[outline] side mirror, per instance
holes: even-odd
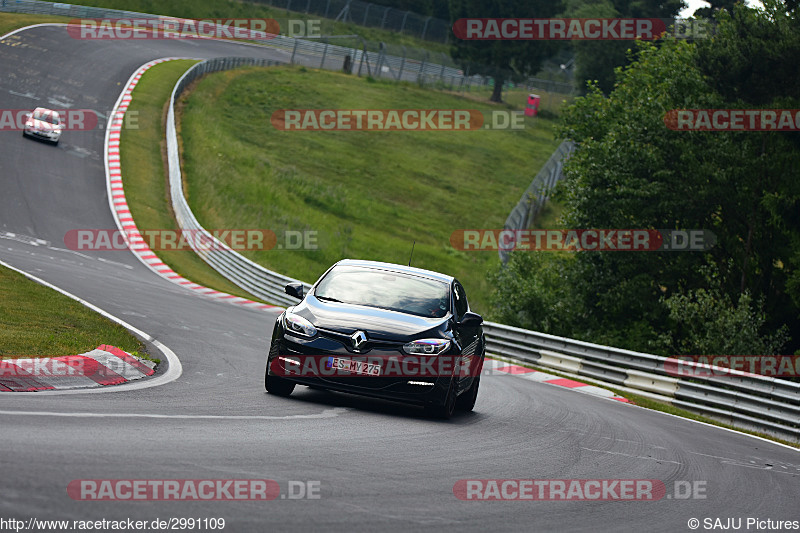
[[[482,316],[476,313],[472,312],[467,312],[462,318],[458,325],[469,327],[476,327],[480,326],[483,322]]]
[[[286,284],[285,289],[285,293],[298,299],[301,300],[303,299],[303,291],[304,289],[302,283],[296,282]]]

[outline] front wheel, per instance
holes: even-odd
[[[265,390],[271,394],[284,397],[288,397],[293,391],[296,384],[283,378],[269,374],[269,361],[265,373]]]
[[[456,404],[456,408],[461,411],[468,412],[472,411],[475,405],[478,393],[480,382],[480,377],[475,377],[469,390],[462,394],[462,396],[458,397]]]
[[[430,405],[426,406],[426,411],[432,416],[436,418],[447,419],[451,418],[454,412],[457,399],[456,397],[455,378],[452,378],[448,391],[443,404],[441,405]]]

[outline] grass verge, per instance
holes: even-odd
[[[200,223],[207,228],[258,228],[274,230],[280,246],[286,231],[316,231],[318,249],[249,251],[243,254],[268,268],[311,283],[335,261],[347,257],[407,263],[412,244],[416,240],[412,265],[452,274],[462,281],[477,312],[488,313],[491,288],[484,274],[499,261],[497,251],[469,252],[456,250],[450,243],[450,234],[459,229],[502,228],[507,216],[533,178],[557,146],[551,120],[526,118],[524,130],[430,131],[280,131],[269,123],[273,112],[280,109],[475,109],[485,114],[513,107],[480,102],[411,84],[382,81],[296,67],[277,67],[220,72],[202,78],[191,92],[184,95],[180,121],[187,197]]]
[[[639,407],[658,411],[712,425],[756,436],[792,447],[800,449],[800,443],[786,440],[756,431],[737,427],[669,404],[632,393],[620,390],[598,381],[581,376],[579,381],[601,387],[611,391],[616,395],[627,399]],[[509,358],[491,356],[495,359],[504,361],[540,371],[559,377],[575,380],[575,376],[569,376],[552,369]]]
[[[92,350],[103,344],[113,345],[127,352],[142,356],[145,352],[143,343],[124,328],[68,297],[31,280],[20,274],[4,267],[0,267],[0,357],[37,357],[75,355]]]
[[[165,156],[165,130],[164,123],[169,97],[177,81],[189,67],[197,62],[192,60],[176,60],[159,64],[148,70],[134,89],[132,102],[127,111],[127,116],[136,118],[135,122],[127,122],[121,134],[120,155],[125,195],[133,217],[139,230],[180,230],[171,211]],[[162,261],[188,279],[205,286],[250,299],[254,298],[216,272],[191,250],[164,250],[155,252]]]
[[[21,14],[0,12],[0,36],[4,35],[14,30],[30,25],[51,22],[57,22],[64,23],[69,21],[71,17],[65,17],[45,15]]]

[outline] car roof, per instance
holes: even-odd
[[[38,107],[34,109],[33,113],[40,112],[42,112],[46,114],[50,114],[57,118],[61,118],[58,112],[47,108],[42,107]]]
[[[364,260],[344,259],[337,262],[334,266],[342,265],[345,266],[356,266],[386,270],[420,276],[445,282],[449,284],[454,281],[454,277],[437,272],[419,268],[396,264],[383,262]]]

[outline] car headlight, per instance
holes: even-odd
[[[306,319],[296,314],[285,312],[283,320],[284,326],[287,331],[304,336],[311,337],[315,336],[317,332],[316,328]]]
[[[445,339],[420,339],[403,345],[403,349],[407,354],[422,355],[437,355],[447,350],[450,345],[450,341]]]

